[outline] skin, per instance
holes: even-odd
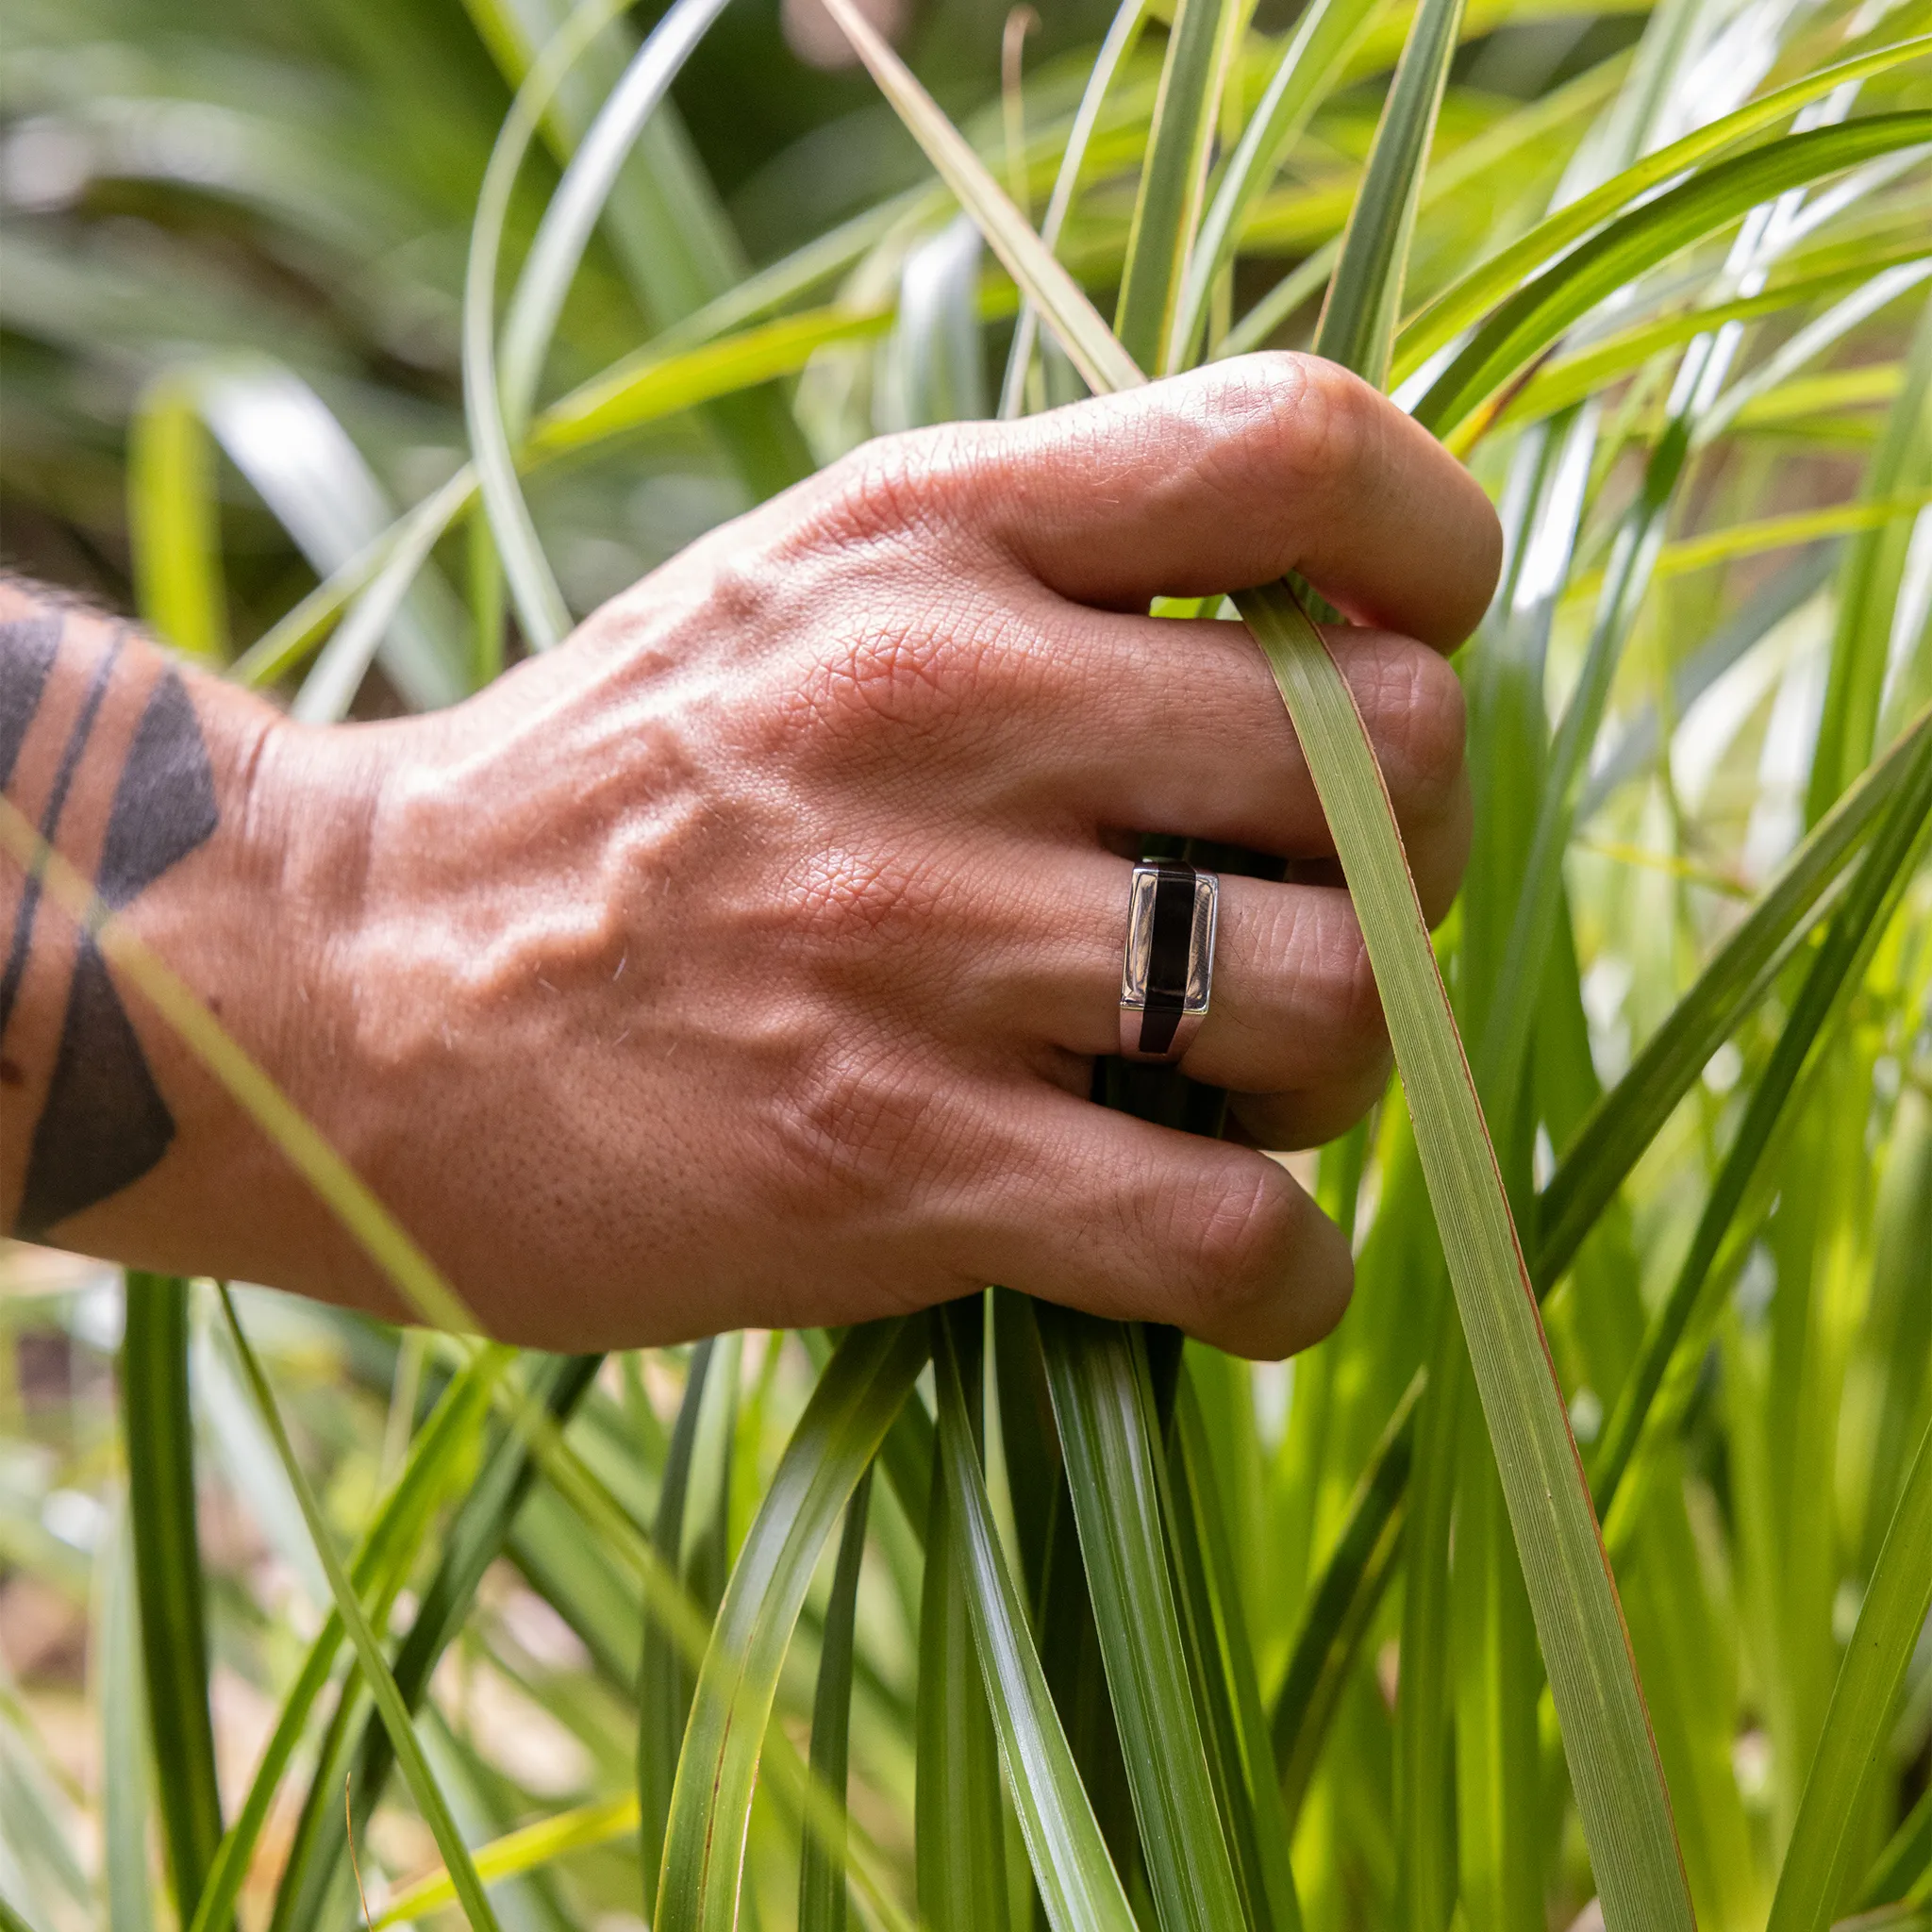
[[[1313,358],[1258,356],[1016,424],[959,425],[880,441],[708,537],[589,618],[569,642],[447,713],[316,730],[214,680],[184,675],[218,812],[213,829],[128,899],[125,914],[377,1191],[489,1330],[565,1350],[665,1341],[734,1326],[838,1324],[924,1307],[995,1281],[1103,1314],[1164,1319],[1235,1352],[1275,1357],[1325,1334],[1350,1291],[1348,1245],[1265,1149],[1314,1145],[1357,1119],[1383,1088],[1390,1056],[1371,974],[1307,772],[1261,658],[1240,625],[1147,618],[1154,595],[1204,595],[1300,571],[1353,622],[1328,634],[1380,757],[1426,911],[1440,919],[1457,891],[1470,833],[1460,691],[1444,656],[1474,626],[1495,584],[1501,540],[1484,494],[1427,435],[1363,384]],[[253,1279],[396,1315],[380,1274],[133,989],[118,988],[173,1130],[150,1167],[36,1235],[140,1266]],[[1209,837],[1301,861],[1291,884],[1224,878],[1213,1003],[1184,1070],[1235,1092],[1236,1137],[1216,1142],[1141,1123],[1088,1100],[1092,1057],[1113,1051],[1130,856],[1145,831]],[[71,615],[5,791],[39,824],[91,685],[104,691],[52,841],[90,878],[99,874],[111,797],[164,659],[104,621]],[[0,1208],[14,1217],[45,1112],[80,941],[65,916],[42,903],[5,1034]],[[0,860],[0,929],[19,932],[27,882]],[[0,620],[45,614],[31,590],[6,587]]]

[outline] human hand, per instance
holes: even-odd
[[[1010,425],[968,425],[882,440],[708,538],[591,617],[569,642],[445,714],[321,732],[277,723],[253,773],[255,818],[283,827],[296,898],[328,903],[291,959],[269,1063],[494,1332],[555,1348],[661,1341],[735,1326],[837,1324],[923,1307],[995,1281],[1110,1316],[1163,1319],[1236,1352],[1275,1356],[1318,1339],[1346,1304],[1347,1241],[1264,1153],[1153,1126],[1089,1101],[1091,1057],[1117,1050],[1120,958],[1137,834],[1189,834],[1307,861],[1333,854],[1319,803],[1263,660],[1240,625],[1148,619],[1151,596],[1208,594],[1300,571],[1361,626],[1328,633],[1381,758],[1425,909],[1439,919],[1455,894],[1469,837],[1459,687],[1443,656],[1479,619],[1498,569],[1499,531],[1484,494],[1426,434],[1354,377],[1310,358],[1268,355]],[[1318,1143],[1360,1116],[1387,1078],[1387,1036],[1351,905],[1339,886],[1224,878],[1213,1003],[1183,1070],[1233,1091],[1237,1127],[1263,1148]],[[382,1284],[347,1240],[308,1208],[274,1215],[230,1272],[383,1307]]]

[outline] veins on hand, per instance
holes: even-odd
[[[0,791],[25,811],[13,787],[35,724],[72,711],[54,768],[33,814],[42,841],[55,848],[73,802],[112,793],[93,884],[101,900],[117,911],[212,835],[220,822],[212,768],[186,683],[169,664],[153,678],[125,753],[104,752],[95,729],[116,676],[130,675],[125,631],[109,624],[105,644],[90,655],[83,635],[95,626],[53,595],[14,580],[8,587],[33,599],[27,613],[0,622]],[[35,1091],[42,1096],[29,1124],[26,1166],[10,1230],[25,1240],[42,1240],[60,1223],[131,1185],[158,1163],[174,1139],[175,1124],[97,944],[84,932],[74,949],[51,1067],[37,1080],[25,1045],[16,1050],[8,1031],[24,1032],[22,992],[48,934],[38,866],[22,882],[0,969],[0,1060],[8,1071],[4,1102],[9,1116]]]

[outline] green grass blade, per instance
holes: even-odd
[[[1041,225],[1041,236],[1046,250],[1055,250],[1079,188],[1082,172],[1104,105],[1121,69],[1132,54],[1149,16],[1149,0],[1123,0],[1097,52],[1074,119]],[[998,411],[1006,420],[1020,414],[1037,341],[1039,313],[1030,303],[1024,305],[1016,325]]]
[[[189,1284],[180,1278],[129,1272],[126,1277],[126,1311],[120,1376],[149,1732],[158,1769],[158,1796],[176,1907],[184,1923],[192,1917],[224,1831],[209,1709],[206,1595],[197,1538],[192,1424],[188,1380]]]
[[[493,1345],[479,1354],[451,1383],[413,1441],[405,1466],[367,1529],[349,1569],[352,1584],[368,1607],[373,1627],[381,1627],[410,1570],[430,1517],[459,1472],[461,1459],[486,1419],[491,1385],[512,1358],[513,1351]],[[283,1701],[275,1730],[263,1752],[245,1800],[222,1840],[189,1932],[226,1932],[252,1857],[285,1772],[300,1742],[309,1712],[327,1682],[344,1634],[339,1613],[332,1609]]]
[[[817,1386],[786,1450],[734,1568],[699,1680],[675,1781],[654,1924],[659,1932],[728,1932],[737,1921],[743,1856],[759,1751],[785,1652],[819,1556],[928,1355],[925,1328],[919,1322],[904,1320],[873,1324],[849,1331]]]
[[[1255,1667],[1255,1657],[1200,1398],[1193,1375],[1185,1365],[1176,1391],[1170,1486],[1175,1506],[1174,1547],[1187,1593],[1209,1722],[1210,1762],[1223,1816],[1228,1820],[1244,1900],[1257,1932],[1300,1932],[1302,1918],[1289,1853],[1291,1828],[1275,1766]]]
[[[978,224],[990,246],[1050,325],[1080,375],[1096,393],[1136,385],[1145,378],[1068,272],[1004,192],[970,145],[851,0],[825,0],[825,5],[943,181]]]
[[[538,57],[519,88],[491,153],[475,210],[464,280],[462,335],[464,413],[487,513],[520,621],[534,649],[549,648],[570,629],[571,617],[540,542],[519,483],[512,452],[515,438],[497,368],[495,294],[502,242],[515,180],[552,99],[598,34],[623,11],[623,0],[582,0]]]
[[[602,1800],[551,1816],[475,1848],[472,1859],[479,1877],[491,1884],[525,1875],[557,1859],[608,1843],[637,1829],[638,1807],[635,1796]],[[375,1932],[458,1903],[457,1889],[447,1871],[435,1871],[394,1893],[371,1928]]]
[[[250,1387],[297,1498],[327,1575],[331,1594],[389,1734],[418,1808],[430,1830],[474,1932],[497,1932],[497,1923],[439,1783],[429,1768],[407,1707],[291,1444],[276,1404],[237,1315],[231,1295],[225,1286],[220,1290],[225,1312]]]
[[[1285,585],[1244,593],[1236,600],[1282,689],[1323,798],[1376,974],[1498,1462],[1608,1926],[1663,1928],[1693,1924],[1665,1791],[1612,1580],[1486,1129],[1366,731],[1323,642]]]
[[[1247,11],[1239,0],[1176,0],[1123,267],[1114,332],[1136,363],[1158,374],[1169,373],[1177,345],[1172,338],[1189,257],[1205,193],[1208,156],[1234,42]]]
[[[1907,564],[1909,528],[1884,525],[1856,537],[1845,551],[1839,594],[1839,618],[1807,799],[1807,820],[1820,818],[1871,757],[1888,664],[1891,620]],[[1907,378],[1861,483],[1862,497],[1879,503],[1932,483],[1932,300],[1924,304],[1907,362]]]
[[[1285,1808],[1291,1823],[1297,1817],[1343,1687],[1393,1568],[1403,1531],[1403,1501],[1413,1460],[1417,1411],[1428,1376],[1419,1370],[1399,1401],[1365,1470],[1320,1580],[1307,1599],[1269,1722]]]
[[[939,1407],[938,1447],[953,1513],[959,1530],[968,1596],[988,1700],[994,1715],[1007,1778],[1052,1932],[1138,1932],[1136,1922],[1086,1794],[1000,1546],[976,1454],[958,1362],[947,1331],[941,1330],[935,1364]]]
[[[193,379],[184,373],[169,372],[156,378],[142,394],[128,426],[128,525],[138,605],[144,620],[159,637],[209,664],[222,664],[228,656],[226,604],[222,566],[220,511],[213,442],[202,419]]]
[[[1617,1084],[1591,1112],[1570,1144],[1539,1200],[1535,1277],[1545,1293],[1567,1268],[1586,1236],[1710,1058],[1766,984],[1767,974],[1816,916],[1833,886],[1857,856],[1908,774],[1916,752],[1932,733],[1932,710],[1921,716],[1862,776],[1792,854],[1744,921],[1728,936]]]
[[[1401,305],[1406,270],[1425,166],[1462,19],[1464,0],[1422,0],[1397,68],[1350,218],[1315,340],[1315,351],[1355,371],[1379,389],[1384,386]]]
[[[1932,1603],[1932,1424],[1919,1443],[1833,1691],[1823,1735],[1811,1763],[1770,1917],[1768,1932],[1817,1932],[1847,1900],[1856,1882],[1860,1800],[1885,1758],[1890,1716]]]
[[[542,1446],[534,1428],[520,1425],[500,1435],[484,1458],[450,1526],[442,1553],[390,1671],[407,1710],[419,1708],[438,1661],[460,1626],[486,1570],[501,1552],[535,1479]],[[347,1833],[340,1786],[317,1777],[308,1792],[297,1840],[280,1882],[275,1910],[276,1927],[298,1928],[317,1923],[340,1876]],[[532,1357],[525,1404],[555,1425],[566,1421],[597,1371],[601,1357]],[[364,1831],[396,1762],[389,1731],[379,1712],[370,1716],[348,1749],[352,1754],[351,1805],[356,1831]],[[489,1394],[500,1400],[505,1377],[488,1377]],[[356,1687],[345,1687],[344,1708]]]
[[[1242,592],[1236,604],[1269,662],[1307,759],[1349,880],[1384,1003],[1490,1425],[1610,1929],[1689,1927],[1692,1918],[1662,1779],[1609,1570],[1490,1142],[1373,749],[1345,682],[1287,585]],[[1009,269],[1091,376],[1129,361],[973,153],[845,0],[829,0],[847,34]]]
[[[1557,209],[1531,230],[1453,282],[1403,330],[1396,346],[1391,377],[1398,383],[1561,251],[1685,171],[1787,118],[1816,99],[1932,52],[1932,36],[1918,36],[1814,72],[1693,131],[1647,156]]]
[[[1243,1924],[1240,1895],[1214,1796],[1201,1729],[1192,1696],[1165,1548],[1157,1433],[1142,1344],[1138,1331],[1041,1303],[1037,1313],[1078,1532],[1151,1886],[1164,1932],[1229,1927]]]
[[[574,153],[539,227],[511,298],[502,331],[500,377],[506,421],[514,441],[528,419],[559,316],[590,240],[642,129],[726,1],[680,0],[665,12],[602,106],[589,132]]]
[[[107,1932],[152,1932],[155,1924],[150,1875],[149,1822],[153,1807],[154,1761],[149,1746],[130,1524],[125,1502],[114,1507],[97,1560],[97,1606],[91,1660],[99,1709],[102,1761],[103,1889],[107,1905]]]
[[[824,1622],[811,1723],[809,1770],[839,1807],[839,1822],[830,1834],[808,1832],[801,1849],[796,1932],[847,1932],[848,1883],[844,1868],[844,1809],[848,1774],[848,1744],[853,1677],[858,1589],[863,1562],[873,1474],[870,1468],[860,1479],[847,1507]]]
[[[639,1681],[637,1774],[640,1805],[641,1871],[654,1874],[661,1863],[673,1786],[690,1705],[691,1684],[675,1639],[646,1610]],[[685,1536],[685,1517],[705,1389],[717,1343],[708,1338],[692,1351],[660,1486],[651,1541],[660,1561],[673,1575],[680,1571]]]
[[[1916,1890],[1923,1896],[1932,1881],[1932,1788],[1927,1788],[1893,1835],[1868,1874],[1857,1903],[1857,1909],[1867,1910],[1903,1898]]]
[[[1193,248],[1172,335],[1170,367],[1185,367],[1199,353],[1215,281],[1234,258],[1249,209],[1267,186],[1372,25],[1378,9],[1374,0],[1314,0],[1298,16],[1261,97],[1220,176]]]
[[[1712,1265],[1815,1041],[1845,991],[1854,986],[1909,878],[1911,862],[1932,820],[1932,733],[1919,739],[1910,764],[1872,841],[1869,852],[1815,958],[1744,1115],[1669,1295],[1645,1337],[1639,1361],[1624,1382],[1604,1437],[1593,1481],[1598,1508],[1607,1515],[1651,1412],[1653,1404],[1711,1274]]]
[[[1479,329],[1415,408],[1416,419],[1444,439],[1464,425],[1483,404],[1601,300],[1697,240],[1720,230],[1761,203],[1845,169],[1932,141],[1932,110],[1873,116],[1793,134],[1715,164],[1614,222],[1512,294]]]
[[[915,1856],[921,1921],[933,1932],[1003,1932],[1009,1920],[998,1749],[975,1648],[963,1568],[963,1552],[944,1472],[936,1461],[928,1513],[920,1626],[915,1744],[916,1757]],[[983,1298],[976,1296],[934,1312],[930,1320],[946,1325],[962,1382],[977,1396],[983,1385]],[[968,1399],[968,1418],[978,1439],[977,1400]]]

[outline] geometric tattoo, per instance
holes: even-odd
[[[25,1240],[43,1239],[59,1221],[109,1196],[155,1167],[171,1143],[175,1128],[100,951],[82,934],[45,1101],[33,1136],[14,1231]],[[96,883],[98,896],[117,910],[212,835],[219,822],[212,770],[187,687],[172,668],[163,668],[139,720],[110,808]],[[0,785],[4,785],[44,690],[60,637],[60,618],[52,613],[0,625]],[[80,762],[118,653],[119,639],[99,661],[72,729],[42,819],[41,836],[52,844],[74,772]],[[27,879],[0,979],[0,1036],[15,1002],[38,912],[40,879]]]

